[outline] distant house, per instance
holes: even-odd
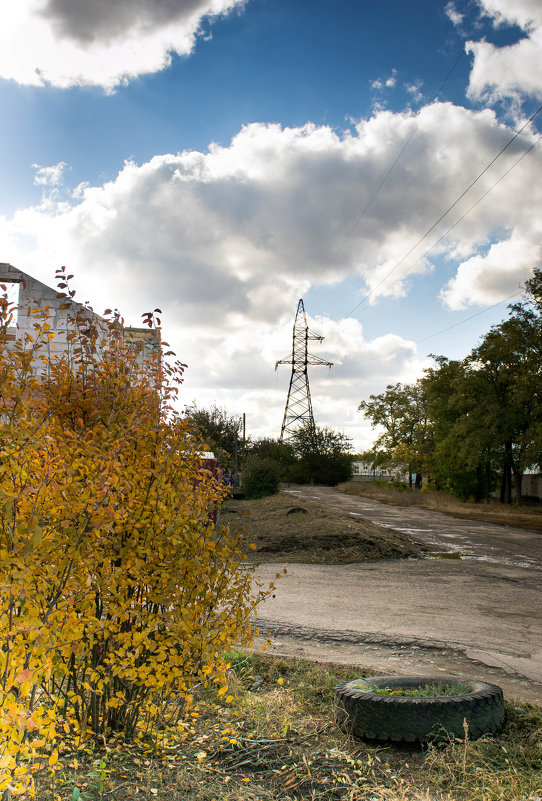
[[[25,342],[28,334],[31,338],[35,333],[36,309],[47,310],[48,317],[47,321],[55,335],[53,342],[55,354],[62,355],[68,348],[67,334],[70,324],[77,314],[83,312],[95,322],[98,330],[107,331],[107,325],[104,318],[80,304],[67,298],[58,299],[59,290],[51,288],[29,275],[7,263],[0,263],[0,283],[19,291],[12,294],[18,307],[17,324],[8,328],[8,340]],[[160,351],[160,330],[146,327],[137,328],[124,326],[121,331],[125,343],[130,344],[137,350],[143,364],[152,354]],[[37,355],[31,366],[36,373],[43,368],[43,361]]]
[[[408,480],[408,476],[401,469],[394,467],[374,467],[369,463],[357,460],[353,460],[352,465],[352,480],[357,481],[368,481],[376,479],[380,479],[391,482],[396,479],[403,480]]]

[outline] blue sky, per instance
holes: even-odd
[[[539,107],[542,94],[542,11],[537,0],[386,1],[204,0],[119,0],[113,5],[93,0],[20,0],[16,9],[0,10],[0,100],[4,114],[0,134],[0,258],[51,284],[60,263],[75,273],[79,299],[89,299],[96,310],[118,305],[132,325],[149,306],[164,308],[164,333],[188,368],[183,402],[225,406],[230,413],[246,412],[250,435],[279,435],[289,375],[285,366],[275,375],[274,362],[288,353],[297,298],[303,297],[313,328],[327,335],[317,354],[336,363],[330,374],[310,373],[316,421],[347,432],[359,448],[368,447],[373,433],[356,409],[359,401],[395,382],[413,380],[428,363],[427,353],[463,357],[491,325],[506,314],[506,303],[541,260],[540,144],[518,161],[541,133],[542,113],[524,128],[514,143],[416,249],[410,251]]]

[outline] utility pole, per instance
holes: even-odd
[[[332,363],[313,356],[308,352],[308,343],[310,339],[322,342],[324,338],[309,330],[303,300],[299,299],[298,305],[293,328],[293,340],[291,357],[276,361],[275,369],[281,364],[292,364],[292,370],[280,437],[280,442],[289,441],[297,428],[308,423],[313,428],[315,427],[310,392],[308,374],[308,365],[323,365],[331,368]]]

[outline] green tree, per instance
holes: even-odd
[[[341,482],[350,480],[352,476],[352,458],[349,452],[353,446],[349,437],[326,427],[315,427],[308,423],[296,430],[290,442],[297,457],[297,461],[290,469],[289,474],[290,480],[299,483],[311,483],[327,485],[334,485]]]
[[[296,461],[297,457],[291,444],[270,438],[263,438],[247,444],[248,457],[258,457],[262,459],[271,459],[280,466],[280,480],[287,480],[289,470]]]
[[[225,409],[213,405],[208,409],[200,409],[194,404],[186,410],[186,417],[196,437],[201,440],[202,446],[213,452],[224,468],[232,470],[238,467],[243,455],[242,451],[243,447],[241,434],[242,426],[242,420],[240,416],[229,415]]]
[[[516,502],[520,503],[522,477],[526,468],[540,461],[540,430],[542,423],[542,317],[527,300],[512,307],[509,319],[492,328],[470,355],[467,360],[472,370],[473,377],[480,385],[478,413],[491,431],[494,445],[501,449],[502,458],[501,500],[510,504],[513,483],[516,491]]]
[[[427,469],[427,457],[430,450],[430,428],[428,421],[426,400],[422,383],[418,382],[412,385],[388,385],[385,392],[378,395],[371,395],[369,401],[362,401],[357,408],[372,421],[372,427],[381,427],[383,430],[374,443],[373,449],[386,451],[389,462],[407,467],[409,475],[409,485],[412,486],[412,475],[416,473],[416,487],[421,486],[422,475]]]
[[[246,498],[251,499],[259,498],[275,494],[279,491],[279,487],[281,474],[281,468],[278,462],[271,458],[252,455],[246,458],[243,466],[241,490]]]
[[[500,476],[501,502],[510,503],[514,484],[516,501],[520,503],[522,477],[526,468],[542,464],[542,271],[535,268],[532,278],[526,282],[526,293],[522,301],[511,306],[508,319],[493,327],[463,361],[450,361],[443,356],[435,356],[436,366],[425,371],[424,377],[412,385],[397,384],[361,403],[359,408],[381,431],[373,447],[374,451],[385,450],[390,460],[407,465],[410,473],[427,473],[439,488],[445,488],[463,498],[488,499],[496,484],[496,477]]]
[[[513,483],[516,491],[516,501],[520,503],[522,477],[525,469],[541,463],[542,445],[542,276],[540,270],[535,270],[532,278],[526,282],[526,295],[522,301],[511,306],[508,319],[492,327],[462,363],[435,356],[437,367],[427,371],[422,381],[432,428],[434,445],[430,458],[431,470],[441,484],[462,497],[488,498],[495,485],[495,475],[500,473],[500,494],[502,502],[511,503]]]
[[[428,469],[437,489],[445,489],[463,500],[471,497],[476,500],[487,499],[494,486],[495,469],[499,462],[499,458],[492,433],[485,417],[477,412],[483,392],[483,384],[464,361],[450,361],[443,357],[434,357],[438,366],[426,370],[422,380],[431,428],[432,448],[428,455]]]

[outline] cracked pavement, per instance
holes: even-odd
[[[522,529],[461,519],[424,509],[395,507],[362,497],[346,495],[327,487],[297,487],[288,489],[297,505],[307,498],[350,513],[354,519],[364,519],[406,533],[435,553],[453,552],[461,558],[429,558],[374,561],[341,565],[290,564],[286,575],[276,582],[277,590],[258,610],[259,631],[272,639],[269,651],[370,667],[380,672],[436,674],[443,672],[493,681],[518,700],[542,701],[542,534]],[[255,571],[264,582],[272,581],[284,563],[262,564]]]

